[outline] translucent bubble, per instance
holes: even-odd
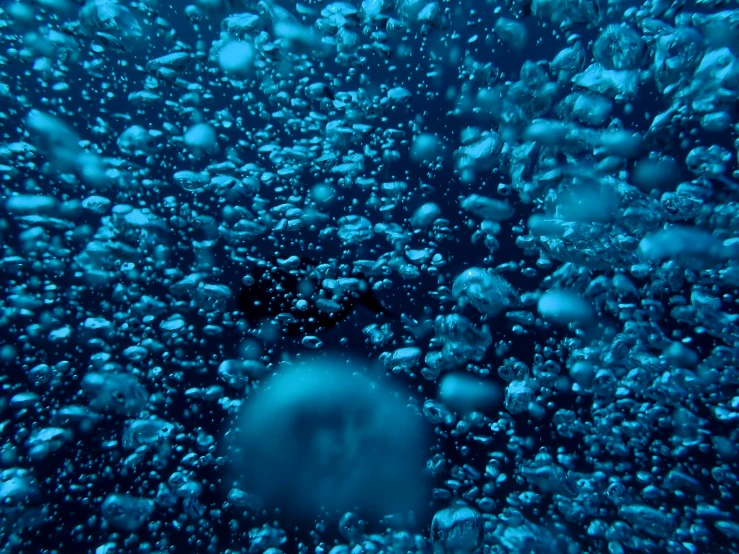
[[[461,372],[446,374],[442,379],[439,389],[439,396],[447,405],[460,412],[480,411],[484,412],[494,407],[500,403],[503,395],[501,389],[494,383],[488,380],[484,380]]]
[[[239,41],[231,41],[224,46],[220,51],[218,55],[219,65],[224,72],[239,75],[246,74],[250,70],[254,55],[254,48],[250,43]]]
[[[411,159],[418,163],[422,163],[432,161],[440,154],[442,146],[440,141],[436,135],[425,133],[415,137],[411,146],[410,153]]]
[[[538,303],[538,309],[540,314],[547,319],[562,324],[566,324],[575,321],[586,321],[591,319],[593,315],[593,311],[592,307],[589,303],[573,292],[562,290],[553,290],[542,295]]]
[[[353,374],[338,363],[323,360],[319,363],[306,364],[277,374],[257,393],[246,400],[231,445],[235,473],[240,474],[239,488],[259,495],[267,504],[301,516],[313,517],[326,509],[330,513],[358,509],[361,514],[376,517],[422,509],[424,482],[422,471],[426,450],[423,424],[390,389],[373,382],[363,375]]]
[[[184,135],[184,142],[190,149],[194,153],[198,155],[204,153],[214,153],[218,151],[218,145],[216,133],[214,129],[211,125],[204,123],[199,123],[190,128]]]

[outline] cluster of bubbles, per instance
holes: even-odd
[[[388,553],[661,552],[739,552],[737,441],[739,437],[739,170],[739,11],[730,0],[249,0],[194,0],[190,5],[154,0],[6,0],[0,7],[0,217],[2,294],[0,300],[0,552],[352,554]],[[264,334],[233,306],[239,287],[261,280],[253,261],[274,259],[278,271],[295,271],[296,253],[320,260],[324,310],[339,312],[341,283],[361,274],[400,318],[359,312],[322,336],[306,333],[293,342]],[[308,303],[302,298],[275,320],[295,319]]]

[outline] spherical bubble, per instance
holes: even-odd
[[[239,41],[231,41],[222,47],[218,55],[218,61],[220,66],[223,71],[230,74],[241,75],[247,74],[251,67],[254,55],[254,48],[250,43]]]
[[[327,183],[322,183],[314,186],[311,190],[311,198],[316,202],[320,204],[327,204],[334,200],[336,196],[336,192],[334,188],[331,184]]]
[[[535,141],[545,145],[554,146],[563,143],[566,139],[567,135],[571,128],[571,126],[564,122],[558,121],[540,119],[536,119],[527,127],[524,133],[525,140]]]
[[[519,299],[516,291],[505,279],[484,269],[474,267],[466,270],[457,276],[453,282],[452,293],[458,299],[463,298],[481,313],[487,316],[493,317],[498,315],[518,303]]]
[[[484,521],[479,512],[465,505],[457,505],[438,511],[434,516],[431,526],[431,538],[435,547],[434,552],[445,552],[457,554],[467,554],[472,552],[479,546],[483,539]]]
[[[411,225],[415,228],[427,228],[431,226],[437,218],[438,219],[441,215],[441,210],[437,204],[432,202],[429,202],[424,204],[416,210],[410,220]]]
[[[327,53],[328,49],[327,45],[322,42],[319,34],[312,28],[288,20],[275,23],[273,30],[274,34],[284,43],[289,45],[290,51],[294,53],[311,53],[315,55],[321,56]]]
[[[526,47],[528,39],[528,33],[525,25],[515,20],[505,17],[501,17],[496,21],[494,29],[501,41],[516,50],[520,50]]]
[[[153,138],[144,127],[137,125],[133,125],[125,130],[117,139],[118,148],[125,154],[132,155],[144,155],[150,151],[153,144]]]
[[[636,157],[643,148],[643,138],[639,133],[618,129],[614,130],[608,130],[601,133],[597,141],[599,146],[605,149],[608,153],[619,156],[628,157]]]
[[[671,190],[680,182],[682,175],[678,164],[673,158],[666,156],[657,159],[653,158],[644,158],[638,161],[633,168],[632,177],[633,184],[645,191],[650,191],[654,189],[663,190]]]
[[[439,396],[447,406],[459,412],[467,412],[474,411],[485,412],[499,404],[502,399],[502,391],[496,384],[462,372],[456,372],[445,375],[442,379],[439,389]]]
[[[592,387],[595,376],[595,368],[589,361],[576,361],[570,369],[570,375],[574,381],[582,387],[587,389]]]
[[[21,2],[12,2],[7,4],[6,9],[9,16],[19,24],[30,24],[34,19],[34,12],[30,5],[25,4]]]
[[[589,303],[576,294],[572,292],[561,290],[547,292],[540,297],[538,304],[538,311],[545,319],[562,324],[567,324],[576,321],[585,321],[590,320],[593,316],[593,308]]]
[[[266,505],[279,508],[295,516],[313,518],[326,510],[330,513],[342,513],[356,508],[360,514],[370,517],[398,514],[423,508],[423,469],[426,452],[425,428],[421,420],[408,409],[405,402],[391,390],[359,374],[353,374],[343,366],[322,360],[281,371],[245,402],[231,442],[232,457],[241,489],[261,496]]]
[[[417,163],[426,163],[435,160],[440,153],[442,148],[441,142],[436,135],[426,133],[418,135],[414,138],[410,149],[410,155],[412,160]]]
[[[16,347],[9,344],[4,344],[0,349],[0,359],[4,362],[10,362],[14,360],[18,355],[18,351]]]
[[[218,151],[218,145],[216,133],[214,129],[211,125],[204,123],[199,123],[190,128],[184,135],[184,142],[195,154],[208,153],[213,153]]]

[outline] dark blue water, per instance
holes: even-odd
[[[636,275],[637,245],[647,234],[670,226],[657,200],[682,182],[705,187],[704,210],[680,223],[731,239],[737,226],[720,216],[736,203],[734,129],[709,133],[693,116],[675,122],[666,133],[646,133],[655,115],[668,109],[675,97],[660,93],[650,75],[655,39],[645,38],[648,56],[637,98],[615,103],[609,122],[643,135],[638,154],[615,157],[617,169],[597,175],[607,186],[609,177],[633,182],[634,166],[651,152],[676,159],[680,177],[665,190],[638,190],[611,212],[603,233],[628,233],[635,246],[617,263],[581,264],[546,254],[542,247],[525,253],[516,238],[529,234],[534,212],[561,219],[548,196],[578,185],[564,181],[536,189],[532,196],[515,191],[509,197],[499,195],[499,183],[511,184],[509,154],[465,180],[457,159],[468,127],[499,132],[511,148],[526,143],[526,128],[535,118],[558,119],[555,104],[578,87],[565,81],[538,112],[519,98],[518,119],[508,123],[500,112],[480,108],[479,91],[505,94],[520,77],[524,62],[542,60],[543,77],[553,82],[545,67],[577,31],[592,64],[592,42],[607,23],[622,21],[627,2],[609,12],[602,5],[600,21],[576,22],[564,31],[535,9],[512,2],[496,14],[494,4],[438,2],[443,15],[440,28],[409,22],[407,32],[386,39],[388,56],[370,45],[384,19],[346,25],[367,48],[356,49],[356,58],[344,64],[329,45],[329,55],[305,54],[310,70],[286,53],[283,65],[260,54],[245,83],[229,82],[208,51],[228,13],[257,12],[257,6],[222,6],[194,26],[180,5],[119,3],[128,7],[143,31],[132,37],[118,27],[119,48],[75,22],[81,16],[77,3],[8,2],[2,80],[10,93],[1,98],[3,144],[27,141],[39,150],[26,162],[22,157],[3,155],[2,215],[4,312],[0,319],[3,346],[2,468],[27,470],[34,480],[33,495],[18,499],[4,492],[5,508],[0,508],[6,552],[264,552],[269,545],[286,552],[328,552],[339,543],[369,553],[370,533],[385,535],[385,552],[736,552],[736,286],[719,272],[735,266],[736,255],[731,249],[705,266],[685,267],[674,253],[679,283],[670,290],[658,274],[671,259],[654,260],[647,275]],[[382,518],[353,506],[367,534],[341,533],[341,511],[293,510],[289,497],[267,498],[263,508],[239,508],[226,500],[240,473],[228,445],[238,439],[238,407],[228,408],[230,400],[249,402],[287,362],[319,365],[347,361],[358,371],[393,389],[432,437],[430,446],[418,442],[424,459],[445,459],[440,471],[417,468],[421,497],[413,518]],[[395,269],[391,286],[376,293],[392,312],[421,322],[458,312],[478,327],[489,325],[491,344],[480,359],[445,368],[494,384],[503,393],[505,360],[514,358],[529,367],[536,406],[517,414],[501,402],[477,416],[454,414],[454,424],[437,424],[422,414],[425,401],[436,398],[440,379],[423,379],[423,360],[409,372],[383,368],[381,355],[409,345],[420,348],[422,357],[441,348],[433,332],[414,332],[399,320],[383,318],[357,304],[354,314],[320,335],[323,346],[317,352],[300,345],[300,337],[263,338],[231,299],[214,309],[201,309],[195,299],[173,295],[171,284],[198,270],[207,282],[239,291],[246,273],[257,274],[253,258],[305,256],[319,263],[335,260],[349,268],[357,260],[429,247],[446,262],[436,271],[405,281]],[[382,193],[357,186],[341,188],[335,175],[311,164],[277,186],[263,181],[256,203],[253,192],[229,201],[212,188],[189,192],[174,184],[173,173],[184,170],[198,172],[230,159],[276,173],[281,168],[258,150],[261,132],[273,146],[326,143],[327,129],[300,129],[275,115],[295,94],[300,77],[332,84],[334,100],[361,87],[370,98],[402,85],[413,97],[391,108],[370,109],[356,118],[384,130],[333,148],[341,156],[363,151],[398,149],[398,158],[377,163],[369,155],[364,173],[378,182],[405,181],[409,189],[384,210],[373,206]],[[520,295],[567,287],[594,305],[597,316],[568,326],[526,325],[522,334],[504,313],[488,316],[444,296],[454,279],[470,266],[490,269],[514,261],[514,271],[499,271]],[[335,188],[333,201],[318,206],[327,218],[298,232],[267,232],[247,242],[234,258],[234,250],[218,229],[228,203],[254,212],[289,202],[303,207],[312,187],[327,181]],[[29,110],[36,109],[64,121],[82,139],[81,150],[95,153],[109,176],[96,182],[79,169],[64,170],[50,147],[29,127]],[[115,141],[131,125],[161,130],[170,123],[179,137],[192,125],[205,120],[217,129],[218,152],[195,155],[168,131],[152,139],[152,157],[122,153]],[[84,384],[85,375],[99,371],[134,375],[149,396],[138,411],[94,406]],[[524,173],[525,181],[555,167],[564,170],[596,164],[606,156],[593,146],[541,144]],[[515,212],[492,241],[472,240],[482,219],[462,209],[459,199],[476,194],[508,202]],[[74,204],[94,194],[104,196],[113,204],[150,210],[163,224],[140,230]],[[123,437],[134,420],[157,417],[173,424],[173,430],[140,451],[141,460],[133,465]],[[154,501],[145,521],[134,529],[119,525],[101,507],[112,494],[128,494]],[[719,145],[733,154],[722,174],[700,178],[684,162],[695,146]],[[469,505],[480,530],[457,529],[473,545],[454,548],[454,533],[431,531],[440,512]],[[239,391],[224,384],[217,371],[224,360],[251,358],[262,364],[264,375]],[[349,214],[366,216],[375,225],[374,237],[357,245],[344,242],[325,229]],[[490,34],[499,15],[517,15],[529,34],[525,49],[512,50]],[[92,285],[82,253],[97,239],[129,244],[131,252],[108,249],[100,262],[109,278]],[[614,380],[579,395],[572,387],[574,363],[585,356]],[[194,57],[173,83],[146,71],[147,62],[177,49]],[[439,165],[419,164],[410,155],[410,144],[418,131],[435,135],[443,146]],[[437,203],[448,231],[412,230],[411,215],[426,202]],[[59,203],[41,214],[8,208],[7,199],[17,194],[49,196]],[[66,435],[47,455],[34,455],[29,438],[43,428],[63,429]],[[670,313],[676,305],[695,305],[691,294],[719,297],[720,309],[681,318]],[[625,232],[626,208],[648,206],[658,221],[645,230]],[[628,274],[635,294],[618,293],[611,285],[601,294],[587,292],[594,280]],[[100,414],[87,426],[59,420],[59,410],[79,404]],[[372,323],[388,323],[395,335],[383,346],[371,346],[362,330]],[[178,339],[166,339],[158,324],[179,312],[191,328]],[[672,340],[688,345],[697,356],[693,363],[678,362],[665,353]],[[114,333],[100,341],[83,323],[98,316],[113,322]],[[164,342],[164,349],[150,348],[145,361],[127,359],[126,349],[152,339]],[[127,96],[159,80],[153,105],[133,106]],[[736,124],[736,82],[728,78],[722,107]],[[184,493],[170,502],[160,492],[185,482],[199,483],[193,499]],[[51,30],[64,35],[72,53],[37,39]],[[163,302],[163,312],[147,320],[142,295]],[[273,546],[255,538],[264,524],[280,530]],[[308,5],[316,14],[296,17],[308,27],[316,21],[326,2]],[[679,12],[718,12],[721,9],[678,2]],[[541,543],[513,544],[511,537],[528,529]],[[20,290],[42,301],[23,310],[15,296]],[[651,513],[637,511],[645,505],[670,523],[639,524]],[[726,37],[712,38],[727,43],[735,56],[736,15]],[[310,111],[331,112],[332,100],[310,101]],[[537,364],[548,358],[563,378],[551,377]],[[531,477],[536,468],[555,467],[556,478]],[[378,224],[397,225],[401,240],[382,233]],[[404,11],[387,1],[382,11],[403,20]],[[69,340],[56,340],[49,333],[64,326],[71,330]],[[143,274],[132,279],[120,265],[131,261]],[[156,245],[167,245],[168,259],[155,261]],[[225,109],[236,121],[230,128],[219,124]],[[209,400],[197,391],[220,385]],[[36,393],[27,406],[14,395]],[[725,317],[723,334],[710,318]],[[662,306],[664,316],[649,311],[650,302]],[[403,544],[402,530],[419,540]],[[218,335],[203,330],[207,325],[220,325]],[[327,120],[350,118],[337,110]],[[537,313],[536,305],[514,307]],[[112,364],[101,369],[103,352]]]

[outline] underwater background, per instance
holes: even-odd
[[[0,5],[0,278],[0,553],[504,553],[739,552],[737,492],[739,217],[739,7],[729,0],[382,0],[324,1],[4,0]]]

